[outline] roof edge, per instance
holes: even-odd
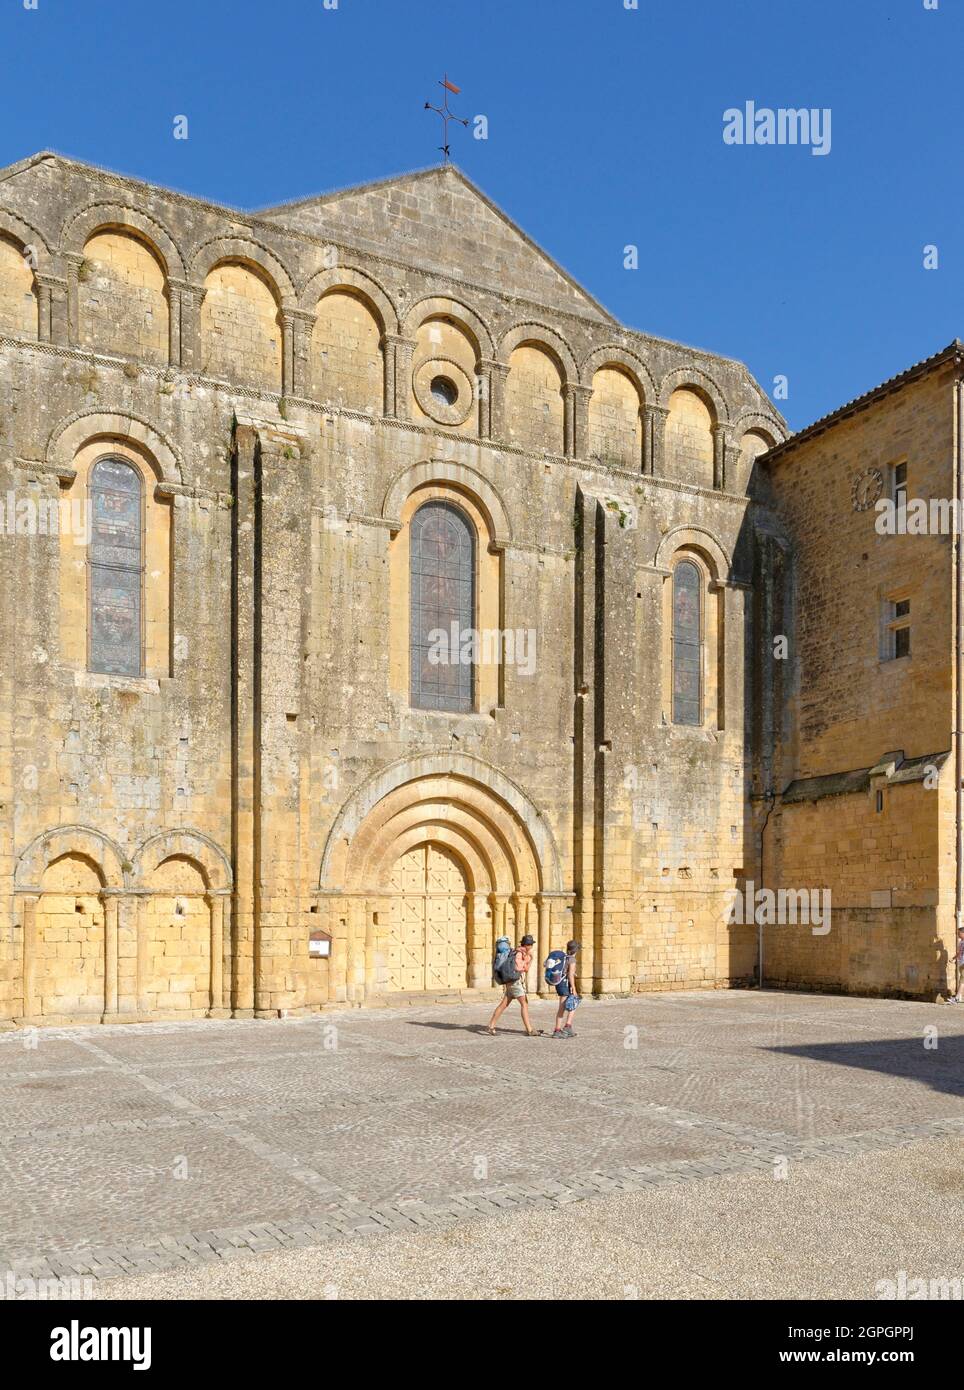
[[[761,460],[767,464],[779,461],[798,445],[824,432],[845,419],[860,412],[875,401],[895,392],[951,362],[964,366],[964,342],[957,337],[953,341],[932,355],[856,397],[797,432],[762,456]]]

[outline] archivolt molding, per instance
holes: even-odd
[[[591,389],[593,378],[596,372],[610,365],[623,368],[631,377],[636,385],[641,397],[641,403],[654,403],[659,395],[654,378],[644,361],[633,352],[617,345],[607,345],[595,349],[584,359],[580,372],[580,382]]]
[[[681,366],[670,371],[662,378],[659,388],[659,402],[663,407],[668,407],[671,395],[676,389],[689,388],[705,395],[710,399],[716,414],[717,422],[729,422],[729,412],[724,393],[717,381],[701,368],[693,366]]]
[[[460,300],[445,296],[430,296],[417,301],[408,308],[402,321],[401,336],[413,339],[419,327],[428,319],[439,317],[449,318],[469,334],[479,358],[488,358],[494,355],[494,339],[489,329],[477,312]]]
[[[298,299],[299,307],[306,312],[314,314],[321,299],[330,292],[344,291],[367,301],[379,320],[382,333],[398,334],[398,312],[388,292],[374,277],[358,269],[339,265],[332,268],[322,268],[313,273],[304,284]]]
[[[409,783],[410,805],[416,808],[421,800],[433,803],[441,797],[447,805],[485,807],[489,831],[511,845],[521,831],[528,840],[540,880],[537,886],[547,891],[561,891],[563,884],[558,850],[547,820],[522,790],[503,773],[478,758],[445,750],[391,763],[368,779],[348,800],[338,814],[326,840],[319,872],[319,891],[343,889],[348,859],[371,811],[394,792]],[[424,787],[414,785],[424,780]]]
[[[512,352],[519,346],[530,344],[548,351],[555,359],[566,384],[578,383],[579,376],[574,353],[568,342],[556,331],[541,322],[531,321],[516,324],[504,334],[499,344],[498,359],[502,364],[508,366]]]
[[[368,843],[360,844],[360,834],[349,857],[353,882],[363,886],[386,886],[395,860],[408,850],[428,841],[447,844],[463,859],[471,871],[473,891],[512,893],[517,887],[514,856],[523,863],[523,881],[535,892],[537,871],[530,846],[517,841],[516,846],[509,847],[492,826],[473,807],[451,802],[419,800],[413,804],[410,799],[412,784],[404,784],[376,807],[377,824],[373,826]],[[365,825],[366,832],[372,822],[370,816]]]
[[[43,875],[50,864],[69,854],[85,859],[95,867],[104,888],[122,890],[129,886],[130,867],[119,847],[108,837],[101,832],[83,825],[67,825],[43,832],[33,840],[18,858],[14,872],[14,888],[20,892],[41,892]]]
[[[152,217],[130,206],[103,201],[91,204],[77,211],[65,221],[61,236],[61,251],[82,253],[87,240],[97,231],[114,229],[136,233],[147,242],[162,261],[167,277],[184,279],[184,259],[175,241],[162,224]]]
[[[467,892],[490,892],[491,875],[476,846],[461,830],[441,822],[430,822],[413,827],[382,847],[382,857],[377,860],[370,860],[371,867],[364,881],[383,886],[384,891],[389,891],[388,881],[395,861],[410,850],[431,841],[448,849],[458,858],[467,875]]]
[[[481,507],[489,524],[493,544],[498,550],[512,543],[512,534],[507,511],[500,495],[494,487],[483,475],[467,465],[451,460],[428,460],[407,466],[393,480],[385,496],[382,508],[382,516],[394,530],[400,530],[402,509],[407,498],[417,488],[434,483],[442,484],[447,483],[472,495]]]
[[[7,209],[0,208],[0,233],[20,242],[22,247],[32,246],[37,253],[37,270],[49,270],[49,262],[51,255],[51,249],[46,239],[38,229]]]
[[[192,254],[188,272],[189,279],[202,284],[211,270],[221,263],[228,262],[247,264],[262,274],[272,288],[279,303],[284,299],[291,303],[296,302],[297,297],[292,277],[274,252],[262,243],[250,238],[217,236],[200,245]]]
[[[175,445],[148,421],[119,407],[113,411],[90,407],[72,414],[58,424],[49,437],[45,452],[45,462],[60,473],[69,472],[79,449],[90,440],[102,437],[137,443],[148,452],[160,471],[163,484],[181,485],[184,481],[181,457]]]
[[[724,546],[710,530],[701,526],[682,525],[671,529],[661,538],[654,557],[654,567],[665,572],[669,570],[670,564],[675,553],[682,548],[691,547],[702,552],[707,558],[713,573],[713,578],[719,582],[726,582],[731,577],[731,560]]]
[[[788,433],[784,426],[773,416],[758,412],[744,411],[732,422],[731,429],[737,440],[745,433],[751,430],[755,430],[767,434],[772,442],[771,447],[788,437]]]
[[[225,853],[211,838],[196,830],[181,829],[156,833],[144,842],[134,857],[132,867],[132,881],[135,887],[148,888],[150,876],[166,860],[173,857],[189,859],[200,868],[206,887],[213,890],[228,889],[232,883],[231,865]]]

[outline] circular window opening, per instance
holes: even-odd
[[[459,393],[456,385],[450,378],[440,375],[433,378],[430,387],[431,394],[435,401],[446,406],[454,406],[457,402]]]

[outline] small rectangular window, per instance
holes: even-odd
[[[876,812],[880,814],[883,810],[883,806],[884,798],[882,789],[876,792]]]
[[[911,653],[911,599],[902,597],[885,599],[882,627],[881,660],[892,660],[909,657]]]
[[[907,497],[907,463],[902,463],[892,466],[892,495],[896,508],[900,510],[906,507]]]

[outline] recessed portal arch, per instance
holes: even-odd
[[[350,999],[400,991],[484,988],[491,984],[491,959],[495,936],[531,933],[537,938],[537,959],[550,950],[550,896],[559,879],[558,855],[547,823],[516,786],[494,770],[478,763],[488,782],[472,776],[477,760],[430,755],[386,770],[356,793],[333,825],[322,861],[319,904],[325,904],[335,942],[332,963],[332,993]]]

